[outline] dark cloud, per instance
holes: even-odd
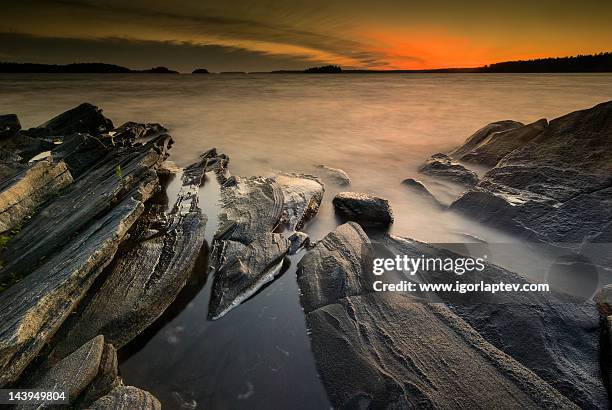
[[[141,69],[164,65],[182,72],[190,72],[196,68],[206,68],[212,71],[267,71],[272,67],[282,69],[301,69],[311,66],[314,62],[295,56],[288,57],[272,55],[236,48],[213,45],[195,45],[187,43],[145,41],[116,38],[109,38],[92,40],[40,37],[16,33],[0,33],[0,56],[4,61],[19,62],[30,62],[52,64],[76,62],[102,62],[121,65],[136,69]]]

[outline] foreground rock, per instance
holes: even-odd
[[[526,368],[488,343],[465,322],[443,305],[415,303],[413,299],[397,293],[371,293],[371,274],[365,270],[368,256],[369,241],[358,224],[348,223],[327,236],[305,255],[298,266],[298,279],[317,366],[332,405],[337,408],[438,408],[495,407],[502,403],[509,407],[556,407],[571,408],[576,407],[552,387]]]
[[[227,160],[217,173],[222,184],[220,197],[221,209],[219,217],[219,227],[214,238],[211,262],[215,274],[209,311],[209,316],[213,319],[219,318],[256,292],[265,284],[273,280],[282,270],[284,258],[289,252],[291,243],[288,238],[292,232],[302,227],[318,210],[324,191],[323,185],[316,177],[298,174],[278,174],[274,178],[252,177],[248,178],[229,176],[225,168]],[[304,241],[296,245],[294,237],[294,253]],[[287,234],[277,233],[281,228],[285,229]]]
[[[199,206],[198,191],[206,170],[206,158],[186,168],[182,177],[182,185],[175,203],[167,215],[161,207],[153,205],[143,216],[136,233],[140,232],[142,237],[133,239],[135,243],[127,251],[116,258],[106,280],[84,307],[76,323],[67,333],[62,342],[55,348],[54,355],[61,357],[85,341],[98,334],[104,335],[107,341],[120,349],[154,322],[174,300],[187,281],[203,246],[206,218]]]
[[[19,281],[3,292],[0,298],[0,386],[15,382],[23,371],[69,316],[99,274],[111,261],[128,231],[144,210],[144,203],[159,185],[155,169],[166,159],[170,136],[163,135],[144,144],[134,140],[133,145],[122,147],[108,146],[108,150],[100,150],[99,160],[91,167],[81,167],[78,180],[44,203],[7,244],[1,255],[4,265],[0,272],[0,278]]]
[[[363,226],[381,226],[386,227],[393,223],[394,218],[392,210],[387,200],[383,198],[376,197],[361,193],[347,192],[341,192],[334,197],[333,202],[336,211],[343,219],[360,223]]]
[[[339,186],[345,186],[350,185],[351,181],[350,178],[346,172],[340,169],[331,167],[324,165],[318,165],[317,167],[322,169],[326,171],[327,176]]]
[[[610,254],[601,248],[612,236],[612,126],[612,102],[607,102],[586,110],[577,111],[555,119],[540,134],[506,156],[484,176],[478,185],[465,193],[451,205],[452,209],[468,215],[479,221],[491,224],[522,236],[527,241],[542,242],[575,252],[580,252],[597,263],[612,266],[604,255]]]
[[[438,153],[433,155],[419,168],[419,172],[429,175],[446,179],[452,182],[468,186],[472,186],[478,183],[478,177],[476,173],[466,168],[445,154]]]
[[[121,386],[116,388],[107,395],[101,398],[91,405],[88,409],[95,410],[126,409],[153,410],[161,410],[161,403],[154,396],[147,392],[132,386]]]
[[[449,155],[462,161],[471,162],[492,167],[496,165],[503,157],[518,148],[528,143],[539,135],[547,127],[548,123],[546,119],[541,119],[533,123],[525,125],[511,121],[506,123],[506,121],[490,124],[480,130],[467,140],[465,144],[450,153]]]
[[[0,139],[9,138],[15,137],[21,128],[21,124],[16,114],[8,114],[6,115],[0,115]]]
[[[466,322],[491,344],[528,368],[582,408],[607,408],[608,400],[605,388],[600,376],[599,339],[599,317],[594,303],[555,292],[535,292],[516,292],[461,294],[457,292],[440,292],[429,295],[419,295],[429,301],[448,303],[452,311]],[[525,278],[491,264],[486,264],[483,271],[468,271],[459,276],[445,270],[429,270],[412,278],[423,283],[453,283],[457,281],[468,284],[499,283],[525,284],[529,283]],[[412,240],[391,236],[377,238],[379,244],[392,254],[406,255],[413,258],[461,259],[465,257],[455,253]]]

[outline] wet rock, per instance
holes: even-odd
[[[59,195],[60,191],[74,181],[64,162],[51,159],[45,159],[32,164],[14,176],[0,183],[0,233],[8,231],[20,225],[26,217],[31,216],[39,206],[48,200]]]
[[[332,180],[339,186],[345,186],[350,185],[351,181],[350,178],[346,172],[340,169],[331,167],[324,165],[318,165],[317,167],[322,169],[326,171],[327,176]]]
[[[490,139],[491,136],[499,132],[504,132],[519,128],[524,126],[524,124],[513,120],[503,120],[488,124],[477,131],[468,138],[466,140],[462,145],[449,153],[451,157],[462,160],[463,156],[468,154],[472,151],[480,146],[485,142]]]
[[[233,241],[225,241],[223,250],[224,258],[222,265],[217,269],[211,297],[209,316],[213,319],[218,319],[252,295],[264,285],[272,280],[281,270],[284,258],[289,250],[289,241],[280,234],[266,233],[246,245]]]
[[[120,349],[144,330],[156,320],[174,300],[187,281],[203,246],[205,229],[207,219],[199,207],[198,191],[205,171],[205,163],[200,162],[186,168],[182,176],[182,184],[175,203],[166,216],[157,206],[150,210],[140,219],[144,222],[137,229],[144,234],[130,249],[116,258],[106,280],[85,305],[78,319],[55,349],[54,354],[61,357],[86,340],[97,334],[103,334],[107,341]],[[148,232],[158,232],[148,236]]]
[[[419,172],[425,174],[446,179],[453,182],[468,186],[474,186],[478,181],[478,177],[476,173],[466,168],[447,155],[442,153],[436,153],[419,168]]]
[[[336,408],[459,408],[475,406],[494,407],[502,403],[510,407],[576,407],[547,383],[486,341],[465,322],[443,305],[418,303],[410,297],[396,293],[373,293],[370,284],[373,277],[364,264],[364,258],[368,258],[370,243],[362,229],[356,224],[350,223],[341,226],[307,253],[299,264],[297,273],[314,355],[318,369],[332,405]]]
[[[21,129],[21,125],[17,115],[13,114],[7,114],[5,115],[0,115],[0,139],[11,138],[15,136]]]
[[[109,394],[101,398],[91,405],[90,410],[111,410],[128,409],[151,410],[161,410],[161,403],[150,393],[132,386],[120,386],[111,391]]]
[[[105,343],[103,349],[97,374],[91,382],[75,401],[75,408],[85,408],[114,389],[122,384],[121,378],[119,377],[117,353],[113,345]]]
[[[103,336],[98,336],[86,343],[77,350],[56,364],[32,384],[20,387],[45,391],[58,390],[62,390],[66,392],[69,398],[71,404],[75,402],[77,398],[88,386],[94,379],[98,373],[105,345]],[[25,406],[17,407],[21,409],[38,409],[40,405]]]
[[[303,232],[295,231],[289,238],[290,245],[288,254],[291,255],[295,254],[301,249],[309,246],[310,242],[309,236]]]
[[[385,199],[361,193],[347,192],[341,192],[334,197],[333,204],[337,213],[346,220],[358,222],[364,226],[387,226],[393,223],[394,218],[392,210],[387,200]]]
[[[429,192],[429,191],[421,181],[416,180],[412,178],[407,178],[402,181],[402,185],[407,187],[413,192],[419,195],[428,200],[434,204],[439,207],[444,207],[437,199],[434,195]]]
[[[465,193],[451,205],[452,209],[468,215],[481,222],[485,222],[522,236],[525,240],[545,243],[573,251],[579,250],[609,227],[612,220],[612,141],[609,137],[612,132],[612,102],[607,102],[586,110],[577,111],[555,119],[536,137],[526,144],[507,155],[492,169],[486,174],[478,185]],[[597,252],[592,256],[598,259]]]
[[[606,317],[612,315],[612,285],[608,284],[602,288],[598,291],[594,298],[594,302],[596,303],[598,310],[603,317]]]
[[[78,106],[58,115],[47,122],[35,128],[32,128],[26,131],[27,135],[37,138],[54,138],[61,139],[75,133],[85,133],[94,136],[98,136],[112,130],[114,128],[111,120],[103,116],[101,109],[89,103],[84,103]]]
[[[497,131],[490,134],[476,146],[469,151],[460,156],[454,156],[462,161],[471,162],[492,167],[496,165],[503,157],[518,148],[526,144],[538,136],[547,127],[548,123],[546,119],[541,119],[533,123],[515,128]],[[453,153],[449,154],[453,157]]]
[[[491,344],[525,366],[582,408],[608,408],[608,398],[600,377],[599,356],[598,314],[594,302],[554,292],[534,292],[475,293],[441,292],[428,296],[427,301],[448,303],[452,311],[466,322]],[[457,275],[452,272],[434,269],[418,273],[415,280],[425,283],[462,283],[471,284],[488,283],[525,284],[529,283],[524,277],[486,262],[482,271],[474,270]],[[464,258],[456,253],[413,240],[390,236],[377,239],[378,245],[383,245],[391,254],[406,255],[413,258],[438,258],[442,260]]]
[[[22,157],[11,151],[0,149],[0,185],[7,179],[14,176],[27,167],[26,165],[22,163]]]
[[[279,185],[283,194],[284,213],[282,219],[289,231],[293,231],[301,229],[307,221],[317,213],[323,197],[324,191],[324,185],[317,177],[309,175],[299,174],[290,174],[280,174],[274,177],[274,181]]]

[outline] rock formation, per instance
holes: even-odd
[[[358,222],[363,226],[381,226],[386,227],[393,223],[394,218],[392,210],[387,200],[385,199],[361,193],[347,192],[341,192],[334,197],[333,204],[337,213],[345,220]]]

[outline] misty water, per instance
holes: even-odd
[[[449,151],[479,128],[492,121],[512,119],[527,123],[544,117],[549,119],[612,99],[612,74],[502,74],[400,75],[370,74],[354,75],[0,75],[0,113],[17,113],[24,128],[38,125],[53,116],[85,101],[100,106],[117,126],[126,121],[164,123],[175,140],[170,159],[182,167],[191,163],[204,151],[212,147],[231,156],[230,171],[237,175],[270,175],[279,170],[320,175],[326,183],[325,197],[318,216],[304,229],[314,240],[321,238],[338,224],[330,201],[341,190],[365,192],[388,198],[396,215],[391,233],[433,243],[487,242],[505,244],[490,255],[490,260],[535,279],[546,279],[546,258],[530,252],[517,239],[436,208],[399,184],[409,176],[423,181],[442,202],[449,203],[460,194],[463,188],[418,174],[416,168],[433,153]],[[206,319],[212,278],[206,276],[206,264],[204,259],[178,300],[152,328],[121,352],[121,373],[125,382],[151,391],[169,408],[265,408],[274,403],[275,407],[314,408],[329,406],[312,358],[294,270],[302,253],[288,259],[282,276],[216,322]],[[203,208],[208,215],[207,237],[210,241],[216,227],[218,185],[209,175],[201,191]],[[338,187],[317,167],[319,163],[345,170],[352,179],[351,187]]]

